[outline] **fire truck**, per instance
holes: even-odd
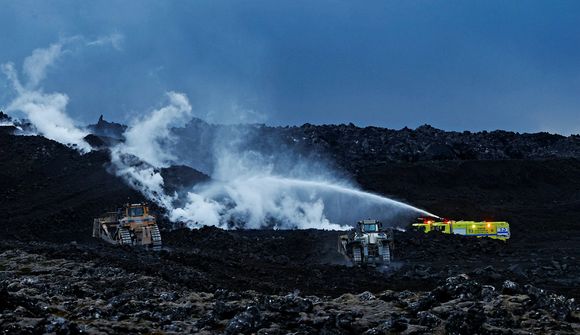
[[[510,227],[508,222],[502,221],[459,221],[449,220],[437,221],[432,218],[419,218],[420,222],[412,225],[415,230],[427,233],[433,231],[449,234],[455,234],[467,236],[482,237],[487,237],[495,239],[506,240],[510,238]]]

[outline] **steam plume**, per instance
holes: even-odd
[[[244,125],[229,126],[216,134],[213,140],[211,153],[214,161],[211,181],[198,185],[184,194],[164,194],[164,182],[158,168],[177,163],[185,163],[179,159],[188,151],[178,145],[170,127],[182,127],[191,116],[191,108],[186,95],[170,92],[168,96],[168,105],[153,112],[132,124],[125,133],[126,142],[113,148],[113,160],[117,175],[122,176],[149,198],[167,209],[170,220],[184,222],[192,229],[206,224],[226,228],[268,228],[287,229],[293,228],[344,229],[363,216],[388,220],[402,213],[431,214],[406,204],[358,190],[345,181],[338,182],[332,170],[321,168],[321,164],[309,164],[307,159],[300,160],[290,152],[279,152],[267,154],[255,149],[249,149],[247,143],[250,136],[247,130],[253,127]],[[272,140],[258,137],[258,141]]]
[[[68,103],[68,96],[61,93],[45,93],[40,90],[35,88],[39,80],[44,78],[46,67],[57,57],[52,51],[47,53],[37,53],[25,60],[25,64],[24,71],[30,79],[25,87],[20,82],[14,66],[10,63],[2,65],[2,69],[7,76],[11,81],[13,87],[17,93],[17,97],[7,106],[7,111],[22,111],[39,132],[44,136],[50,139],[69,145],[73,145],[83,152],[90,151],[90,147],[83,139],[88,133],[76,127],[65,111]],[[39,57],[38,54],[44,54],[46,57]],[[51,48],[48,48],[56,50],[59,48]]]
[[[166,194],[160,168],[200,160],[205,157],[195,156],[184,159],[190,151],[178,144],[174,128],[183,127],[192,117],[192,109],[187,97],[182,93],[168,92],[166,105],[133,122],[124,134],[125,142],[111,148],[111,170],[148,198],[166,209],[170,220],[184,222],[191,228],[208,225],[230,228],[262,228],[267,227],[281,229],[295,228],[344,229],[360,218],[367,217],[388,220],[401,213],[432,215],[426,212],[406,204],[359,190],[337,177],[333,170],[289,149],[266,152],[247,144],[255,127],[230,125],[215,134],[208,152],[213,162],[212,180],[196,186],[184,193]],[[91,149],[84,141],[85,131],[76,127],[66,113],[67,95],[60,93],[44,93],[40,85],[48,69],[66,50],[66,44],[81,40],[85,45],[120,44],[119,36],[86,42],[81,38],[69,39],[35,51],[24,60],[23,72],[28,81],[23,85],[13,64],[3,64],[2,68],[17,94],[7,110],[23,111],[42,135],[62,143],[75,145],[81,152]],[[273,140],[267,136],[253,139],[260,144]]]
[[[164,182],[158,168],[169,165],[174,158],[170,151],[172,138],[169,128],[182,125],[189,120],[191,112],[191,106],[186,96],[175,92],[167,92],[168,104],[161,108],[153,111],[148,115],[134,122],[125,133],[126,142],[112,148],[111,153],[114,173],[128,181],[130,185],[139,190],[146,196],[160,205],[170,210],[173,208],[172,202],[175,196],[166,195],[163,189]]]
[[[135,122],[125,133],[126,142],[123,146],[122,151],[139,157],[148,163],[158,167],[166,166],[167,164],[172,162],[175,158],[170,151],[170,143],[174,140],[170,131],[171,127],[181,126],[191,119],[191,106],[187,98],[184,94],[173,92],[168,92],[167,96],[169,100],[169,104],[162,108],[154,111],[144,118]]]
[[[76,126],[74,121],[66,114],[66,107],[69,101],[68,95],[61,93],[45,93],[40,85],[45,78],[48,70],[65,52],[69,51],[67,47],[80,44],[85,45],[102,45],[110,42],[113,46],[120,43],[120,34],[109,37],[103,37],[95,41],[86,41],[81,37],[74,37],[62,40],[47,47],[34,50],[31,55],[25,58],[23,62],[22,71],[27,80],[24,84],[20,81],[16,68],[13,63],[6,63],[1,66],[2,70],[7,77],[16,93],[16,97],[10,103],[6,109],[8,112],[15,111],[23,112],[39,133],[48,138],[64,144],[73,146],[82,152],[91,151],[90,146],[82,139],[87,135],[86,131]]]

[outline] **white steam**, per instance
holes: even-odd
[[[66,113],[66,107],[68,103],[68,96],[61,93],[45,93],[40,89],[36,89],[37,81],[44,77],[48,59],[54,60],[55,56],[51,54],[45,58],[34,55],[26,59],[25,64],[24,71],[30,79],[26,86],[22,85],[19,80],[14,66],[10,63],[2,65],[2,69],[10,80],[17,94],[16,98],[7,106],[7,111],[19,111],[24,113],[29,121],[33,124],[39,133],[48,138],[67,145],[74,145],[80,150],[84,152],[90,151],[90,147],[83,139],[88,133],[76,127],[74,123]],[[31,61],[31,57],[41,62],[41,64],[35,64]]]
[[[365,218],[373,218],[388,221],[399,214],[412,213],[430,216],[434,215],[401,202],[358,190],[346,185],[341,185],[330,182],[294,179],[277,176],[257,176],[244,177],[226,181],[216,181],[200,185],[188,194],[188,204],[182,208],[176,208],[170,211],[170,218],[175,221],[186,221],[191,228],[203,225],[215,225],[223,228],[238,227],[257,229],[265,226],[280,229],[296,228],[305,229],[313,228],[320,229],[345,229],[358,220]]]
[[[359,219],[370,217],[385,220],[389,220],[402,213],[427,215],[431,214],[406,204],[383,197],[358,190],[347,184],[334,181],[333,174],[323,169],[309,168],[307,163],[290,159],[282,159],[290,165],[281,174],[275,171],[273,161],[288,153],[279,152],[273,157],[254,150],[244,149],[244,131],[237,131],[231,126],[218,135],[219,139],[212,149],[215,162],[211,181],[197,185],[184,194],[164,194],[164,181],[158,169],[180,162],[172,150],[178,151],[170,128],[184,126],[191,116],[191,107],[185,95],[169,92],[167,105],[134,122],[125,133],[126,142],[113,148],[112,160],[116,174],[124,178],[151,200],[166,208],[171,221],[185,223],[191,228],[207,225],[225,228],[242,228],[309,229],[346,229]]]
[[[125,133],[126,142],[122,147],[122,151],[139,157],[146,162],[157,167],[162,167],[172,162],[175,158],[169,150],[169,145],[173,140],[171,134],[171,127],[182,126],[191,119],[191,106],[186,96],[182,94],[173,92],[167,93],[169,101],[168,105],[152,112],[144,118],[133,123]]]
[[[118,50],[122,50],[122,46],[124,41],[124,35],[123,35],[119,33],[111,33],[113,34],[102,36],[101,36],[95,40],[87,42],[86,45],[89,46],[101,46],[109,44],[115,49]]]
[[[24,113],[29,121],[33,124],[37,131],[43,136],[67,145],[71,145],[82,152],[87,152],[91,150],[90,146],[83,139],[88,133],[84,130],[76,126],[74,121],[66,114],[66,109],[69,99],[67,95],[62,93],[45,93],[40,85],[46,76],[48,69],[56,63],[58,59],[76,45],[84,46],[110,44],[115,47],[121,43],[122,35],[114,34],[107,37],[102,37],[95,41],[87,41],[80,37],[71,37],[52,44],[48,47],[34,50],[31,55],[24,59],[22,67],[22,73],[27,80],[23,84],[19,78],[18,73],[13,63],[2,64],[1,69],[7,77],[16,93],[16,97],[12,100],[6,109],[7,112],[18,111]]]
[[[185,94],[168,92],[166,106],[152,111],[131,124],[124,135],[126,141],[111,148],[111,170],[148,198],[166,209],[170,220],[183,222],[192,228],[208,225],[226,228],[264,228],[289,229],[293,228],[346,229],[355,221],[364,218],[388,220],[402,213],[427,215],[431,214],[406,204],[358,190],[347,183],[338,182],[334,173],[317,162],[292,154],[286,148],[267,154],[257,149],[248,149],[247,143],[248,139],[243,126],[237,127],[232,125],[222,128],[210,150],[213,161],[212,180],[195,186],[187,192],[166,194],[160,169],[175,164],[184,164],[184,154],[193,151],[178,147],[171,128],[184,126],[192,117],[192,108]],[[113,35],[88,42],[79,37],[53,44],[44,49],[37,49],[24,60],[22,72],[28,81],[23,85],[13,64],[3,64],[2,69],[11,83],[17,95],[8,107],[8,111],[22,111],[42,135],[62,143],[75,145],[80,151],[89,151],[90,147],[83,139],[87,133],[76,126],[66,113],[68,96],[61,93],[45,93],[40,86],[48,70],[67,50],[68,43],[81,41],[84,46],[97,46],[109,43],[115,48],[120,48],[122,35]],[[269,143],[267,138],[257,138],[257,143]],[[207,157],[189,157],[188,161],[207,159]]]
[[[126,139],[125,143],[119,144],[111,149],[112,162],[116,174],[129,182],[132,186],[140,191],[151,200],[168,209],[172,209],[172,202],[175,198],[165,194],[163,189],[164,181],[157,168],[169,165],[173,159],[170,149],[172,138],[170,131],[171,127],[181,126],[190,119],[191,106],[186,96],[180,93],[168,92],[168,105],[153,111],[148,115],[134,122],[124,134]]]

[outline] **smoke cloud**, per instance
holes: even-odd
[[[60,56],[62,52],[62,43],[55,43],[44,49],[37,49],[33,51],[31,55],[24,60],[23,67],[23,71],[28,79],[28,83],[27,87],[30,89],[36,88],[41,81],[45,78],[47,69],[49,66],[53,65]]]

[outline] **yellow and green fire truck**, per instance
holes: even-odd
[[[474,221],[456,221],[450,220],[436,221],[432,219],[420,219],[423,223],[416,223],[412,225],[415,230],[422,231],[426,233],[432,231],[437,231],[448,234],[455,234],[467,236],[486,237],[497,239],[506,240],[510,238],[510,228],[508,222],[502,221],[493,222],[489,221],[478,222]]]

